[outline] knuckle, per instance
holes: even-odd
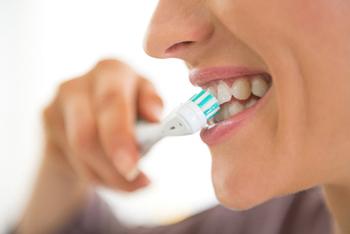
[[[98,70],[112,70],[120,67],[125,66],[121,61],[114,59],[103,59],[96,64],[95,69]]]
[[[143,90],[143,92],[154,93],[156,93],[156,90],[152,82],[144,78],[140,78],[140,82],[141,90]]]
[[[63,94],[64,94],[70,90],[71,85],[71,81],[67,81],[62,83],[61,83],[58,88],[58,95]]]
[[[62,83],[59,85],[57,95],[60,96],[65,96],[69,95],[73,93],[77,86],[77,83],[78,79],[73,79],[66,81]]]
[[[120,81],[122,85],[123,84],[133,81],[135,81],[136,74],[131,67],[124,63],[118,60],[112,59],[105,59],[107,60],[102,60],[96,64],[94,68],[92,70],[92,76],[95,83],[96,81],[98,85],[101,80],[113,80],[113,82],[118,81]],[[128,77],[128,79],[123,79],[121,78],[125,78]]]
[[[54,110],[53,109],[52,105],[49,105],[47,106],[42,110],[41,117],[44,123],[46,123],[50,122],[51,117],[52,118]]]
[[[43,127],[46,134],[60,138],[62,137],[61,133],[64,128],[62,119],[60,113],[58,113],[56,108],[54,104],[50,104],[42,110],[41,115],[42,127]]]

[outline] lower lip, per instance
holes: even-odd
[[[210,128],[206,128],[202,130],[200,135],[203,142],[210,146],[222,143],[224,141],[228,138],[233,136],[238,129],[242,127],[249,122],[248,120],[255,116],[257,111],[263,106],[270,95],[271,87],[270,90],[253,106],[226,120],[222,121],[218,123],[214,126]]]

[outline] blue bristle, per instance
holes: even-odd
[[[190,99],[192,100],[190,101],[195,102],[205,93],[207,92],[204,90],[202,90],[199,94],[195,95],[193,95],[195,96]]]

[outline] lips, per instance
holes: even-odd
[[[208,127],[202,130],[201,135],[202,140],[207,144],[210,145],[218,144],[224,141],[229,137],[231,137],[238,128],[249,122],[248,120],[252,118],[256,114],[257,110],[263,106],[268,97],[269,90],[266,90],[263,96],[253,92],[244,100],[235,98],[235,95],[229,97],[226,103],[222,103],[221,108],[221,112],[214,121],[210,122]],[[234,88],[235,84],[245,79],[251,83],[251,89],[254,85],[255,76],[262,80],[261,77],[265,77],[266,81],[271,85],[271,79],[268,73],[260,70],[247,68],[248,67],[212,67],[214,68],[197,69],[190,71],[190,80],[193,85],[202,87],[202,88],[211,90],[218,83],[225,83],[230,85]],[[238,109],[233,107],[238,106],[238,105],[246,108],[239,108],[239,111],[232,112],[233,109]],[[220,98],[221,94],[216,94]],[[244,91],[246,93],[246,87]]]

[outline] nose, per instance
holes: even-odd
[[[213,31],[213,26],[210,22],[210,15],[205,8],[204,4],[200,4],[198,0],[160,0],[149,25],[148,28],[144,44],[144,49],[147,54],[153,57],[160,58],[178,58],[185,59],[186,56],[196,48],[198,44],[208,39]]]

